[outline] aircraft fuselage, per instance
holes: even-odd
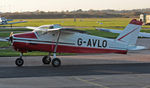
[[[95,36],[83,33],[79,33],[77,32],[73,34],[69,34],[65,35],[64,33],[60,34],[60,37],[58,42],[57,53],[117,53],[126,54],[127,52],[127,50],[125,49],[127,45],[123,43],[116,41],[113,39],[109,39]],[[15,50],[24,53],[24,52],[33,51],[37,51],[50,52],[54,52],[54,49],[56,45],[58,34],[58,32],[54,31],[46,33],[39,32],[35,32],[36,31],[32,32],[18,34],[14,34],[13,37],[13,43],[12,43]]]

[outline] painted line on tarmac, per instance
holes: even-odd
[[[74,77],[75,79],[89,84],[93,84],[92,85],[104,88],[110,88],[105,86],[104,86],[101,84],[100,84],[86,80],[78,77]]]

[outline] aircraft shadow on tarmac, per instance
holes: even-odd
[[[15,67],[0,67],[0,78],[14,78],[31,77],[42,77],[59,76],[76,76],[93,75],[109,75],[126,74],[149,74],[150,72],[150,63],[125,63],[123,64],[104,64],[82,65],[70,65],[62,66],[58,68],[56,68],[48,66],[33,66]]]

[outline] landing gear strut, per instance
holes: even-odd
[[[59,40],[61,33],[61,31],[58,31],[58,33],[56,43],[54,49],[53,57],[52,61],[52,65],[53,67],[57,67],[61,66],[61,60],[58,58],[56,58],[56,54]]]
[[[15,62],[15,64],[19,67],[20,67],[24,64],[24,60],[22,59],[23,53],[21,53],[20,56],[20,58],[17,58]]]

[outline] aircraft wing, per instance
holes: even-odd
[[[123,30],[118,30],[110,29],[98,28],[95,29],[98,30],[108,32],[117,33],[121,33],[122,31]]]
[[[52,24],[50,25],[44,25],[37,27],[25,27],[28,29],[38,30],[45,31],[53,29],[62,28],[64,27],[62,27],[58,24]]]
[[[85,31],[79,30],[72,28],[59,28],[55,29],[48,29],[48,31],[59,31],[60,30],[62,32],[68,32],[73,33],[77,32],[82,33],[88,33]]]
[[[121,30],[109,29],[100,28],[96,28],[96,30],[105,31],[106,32],[117,33],[121,33],[123,31]],[[150,38],[150,33],[139,32],[139,35],[137,36],[141,37],[145,37]]]
[[[8,24],[12,24],[23,23],[28,22],[26,21],[17,21],[19,22],[15,22],[7,23]]]
[[[45,33],[53,31],[61,31],[61,33],[63,33],[72,34],[77,32],[80,33],[88,33],[85,31],[79,30],[72,28],[55,28],[57,29],[52,29],[42,30],[41,31],[45,32]],[[39,28],[38,30],[35,31],[41,30]]]
[[[7,21],[13,21],[13,19],[7,19]]]
[[[39,27],[26,27],[27,29],[31,29],[35,30]]]

